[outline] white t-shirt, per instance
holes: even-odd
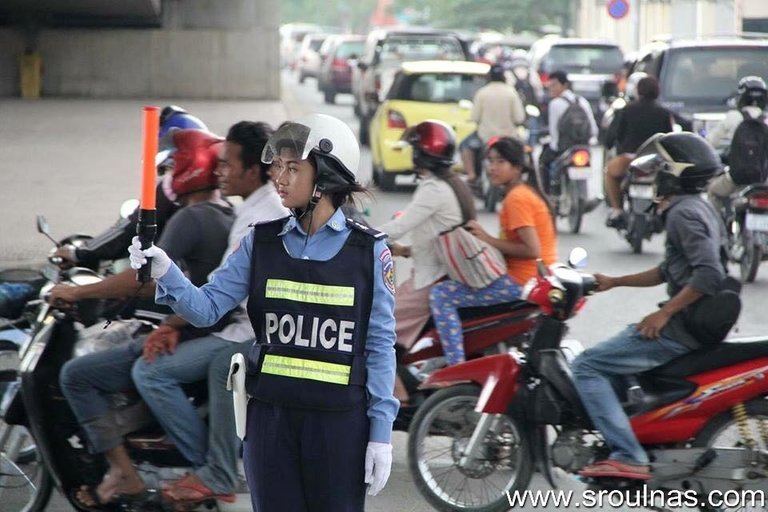
[[[284,217],[291,213],[283,205],[271,181],[255,191],[240,204],[235,207],[235,220],[230,231],[228,239],[229,244],[222,260],[222,264],[238,245],[251,229],[250,225],[257,222],[264,222]],[[229,341],[238,342],[243,342],[255,339],[255,334],[246,311],[247,298],[241,305],[241,309],[232,314],[231,321],[228,325],[214,335]]]
[[[552,99],[549,104],[548,122],[550,139],[550,148],[556,152],[563,148],[558,148],[559,137],[558,130],[558,124],[560,119],[568,108],[570,104],[576,101],[577,97],[573,91],[566,89],[561,95]],[[598,133],[598,129],[589,103],[583,96],[578,96],[579,103],[587,114],[590,124],[592,137],[596,137]]]
[[[449,183],[430,174],[421,181],[414,192],[412,200],[405,209],[400,217],[377,227],[377,229],[389,235],[390,240],[397,240],[410,233],[414,275],[414,288],[418,290],[430,285],[446,274],[447,270],[438,257],[435,242],[439,234],[462,223],[462,213],[458,199]]]
[[[517,126],[522,124],[525,120],[525,112],[524,107],[514,87],[503,82],[493,81],[484,86],[477,91],[473,100],[473,108],[471,114],[471,119],[478,123],[477,134],[484,142],[495,136],[502,136],[517,137]]]

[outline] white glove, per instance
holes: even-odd
[[[366,449],[365,466],[365,483],[369,484],[368,495],[375,496],[384,488],[390,475],[392,462],[392,445],[388,443],[369,442]]]
[[[159,279],[167,272],[171,265],[171,261],[167,254],[161,249],[153,244],[147,249],[142,251],[140,242],[138,236],[133,236],[132,243],[128,250],[131,269],[137,270],[147,263],[147,256],[152,258],[151,274],[152,279]]]

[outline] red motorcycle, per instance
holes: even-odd
[[[468,360],[492,354],[504,353],[511,347],[522,344],[534,327],[538,311],[538,306],[522,300],[490,306],[466,308],[459,309],[459,314],[462,321],[465,353]],[[444,355],[438,332],[431,318],[422,331],[414,345],[407,350],[397,345],[397,371],[409,394],[409,404],[401,407],[394,424],[394,430],[408,431],[412,419],[417,409],[434,390],[421,387],[422,383],[435,371],[445,366]]]
[[[413,418],[408,443],[409,465],[419,490],[435,508],[447,511],[499,511],[511,509],[509,494],[528,488],[534,468],[540,470],[553,488],[552,466],[574,473],[587,464],[607,456],[609,451],[592,425],[575,389],[566,355],[561,345],[567,319],[580,309],[597,285],[593,276],[574,270],[578,266],[572,253],[571,266],[557,265],[547,269],[540,263],[538,276],[526,286],[523,296],[542,308],[530,343],[523,351],[491,356],[445,368],[431,375],[423,385],[442,388],[428,399]],[[636,490],[657,496],[687,493],[702,510],[719,510],[706,501],[711,492],[764,492],[768,484],[768,338],[722,343],[695,351],[616,385],[636,434],[651,458],[651,478],[643,487],[636,480],[595,479],[588,482],[593,489]]]

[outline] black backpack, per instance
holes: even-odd
[[[757,118],[752,118],[746,111],[742,111],[743,119],[736,129],[732,138],[729,155],[730,174],[731,178],[736,185],[749,185],[765,182],[768,177],[768,127],[765,123],[765,118],[762,114]]]
[[[536,105],[536,94],[534,89],[532,85],[528,79],[522,80],[517,78],[514,86],[518,94],[524,105]]]
[[[572,102],[561,96],[569,105],[559,120],[557,125],[558,133],[558,150],[564,150],[577,145],[584,145],[588,144],[591,137],[591,126],[588,116],[591,112],[587,113],[580,103],[580,98],[576,96],[576,101]]]

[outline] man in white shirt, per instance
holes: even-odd
[[[482,151],[484,144],[493,137],[518,137],[518,127],[525,122],[525,112],[523,104],[514,86],[507,84],[503,65],[492,65],[489,72],[489,82],[475,93],[470,119],[477,123],[477,131],[465,139],[460,145],[460,151],[465,173],[469,181],[474,181],[477,175],[474,156],[476,151]]]
[[[238,481],[237,468],[239,441],[236,435],[232,395],[225,387],[232,355],[236,353],[246,354],[256,336],[243,306],[231,314],[229,323],[221,331],[205,337],[183,342],[204,344],[208,347],[207,357],[187,362],[172,362],[173,357],[155,356],[175,352],[174,330],[185,321],[175,316],[160,328],[168,331],[167,342],[159,341],[148,356],[145,342],[145,357],[134,365],[133,376],[137,388],[168,435],[195,467],[195,471],[163,488],[164,499],[188,504],[215,498],[232,502]],[[232,126],[228,132],[216,172],[221,192],[227,196],[240,196],[244,201],[235,207],[235,219],[228,238],[229,245],[221,264],[226,265],[227,258],[239,245],[253,223],[269,221],[287,216],[289,212],[283,205],[268,174],[269,165],[260,163],[262,150],[273,131],[266,123],[243,121]],[[204,380],[207,375],[209,392],[209,423],[207,428],[191,404],[185,408],[179,407],[179,398],[184,396],[180,384]],[[174,416],[169,415],[162,405],[174,400]]]
[[[590,124],[591,136],[596,138],[598,130],[589,102],[584,98],[575,94],[570,88],[570,83],[564,71],[554,71],[549,76],[547,87],[551,99],[548,106],[548,125],[550,140],[549,144],[544,146],[539,160],[539,165],[542,176],[548,177],[552,162],[565,150],[570,148],[561,147],[558,126],[562,117],[570,105],[577,101],[586,113]],[[549,192],[550,179],[544,179],[545,190]]]

